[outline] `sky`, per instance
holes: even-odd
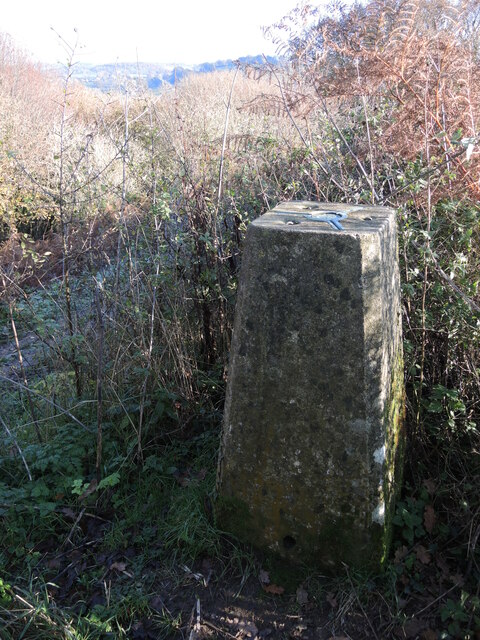
[[[275,46],[263,37],[261,27],[273,24],[298,5],[298,0],[133,0],[123,0],[3,0],[0,13],[0,31],[9,33],[20,48],[30,53],[34,60],[48,64],[62,63],[67,59],[59,35],[72,46],[78,41],[76,61],[97,63],[118,62],[148,62],[190,64],[236,58],[246,55],[275,54]]]

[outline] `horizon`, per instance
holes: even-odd
[[[264,54],[258,53],[238,56],[237,58],[220,58],[213,60],[203,60],[193,63],[186,63],[171,61],[135,60],[119,60],[102,62],[78,60],[73,63],[76,65],[81,65],[94,67],[99,66],[126,65],[150,65],[174,69],[176,67],[188,68],[190,67],[194,68],[204,64],[213,64],[225,62],[235,62],[235,60],[239,60],[247,58],[256,58]],[[47,66],[54,66],[62,65],[62,63],[55,63],[51,64],[45,63],[41,63]],[[269,58],[279,57],[274,54],[265,54]]]
[[[263,29],[270,27],[298,6],[305,4],[305,0],[278,0],[259,3],[254,0],[246,0],[241,4],[216,0],[206,0],[200,4],[187,0],[163,6],[150,6],[146,0],[137,0],[135,13],[123,11],[114,0],[105,0],[100,3],[93,0],[84,0],[81,11],[67,6],[59,0],[45,0],[41,5],[33,0],[19,0],[4,6],[2,12],[1,31],[9,34],[15,45],[35,61],[45,65],[61,64],[68,56],[68,47],[75,48],[75,60],[84,64],[131,64],[136,63],[186,66],[221,60],[234,60],[241,57],[263,55],[277,55],[276,46],[264,36]],[[316,1],[317,6],[326,3]]]

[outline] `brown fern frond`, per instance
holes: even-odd
[[[353,105],[357,98],[368,99],[372,105],[380,99],[388,108],[388,116],[377,134],[373,131],[374,147],[379,155],[393,153],[407,161],[423,156],[425,149],[429,148],[428,156],[440,161],[441,168],[434,172],[436,182],[433,192],[435,198],[443,197],[447,188],[453,193],[459,184],[477,198],[480,191],[478,153],[469,154],[468,161],[459,154],[458,137],[475,138],[480,121],[480,11],[478,0],[372,0],[366,7],[356,6],[348,10],[326,13],[312,26],[289,36],[292,64],[282,77],[285,105],[292,114],[306,117],[329,104],[343,99]],[[357,153],[369,156],[368,146],[357,142]]]

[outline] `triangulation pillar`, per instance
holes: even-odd
[[[389,208],[305,202],[283,203],[250,224],[247,234],[236,310],[218,476],[217,524],[244,540],[296,562],[332,569],[343,564],[379,568],[388,550],[394,497],[401,473],[403,394],[402,335],[395,213]]]

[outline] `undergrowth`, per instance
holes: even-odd
[[[473,2],[377,0],[361,5],[298,9],[272,31],[291,63],[186,79],[173,90],[154,97],[130,81],[107,99],[79,88],[73,81],[75,50],[69,52],[63,84],[48,78],[5,45],[0,48],[1,153],[0,158],[0,434],[0,639],[71,638],[81,639],[185,637],[193,631],[196,594],[235,583],[235,597],[253,580],[256,597],[289,616],[318,615],[333,637],[471,640],[479,636],[480,436],[480,263],[479,150],[480,84],[478,6]],[[278,570],[269,586],[257,578],[269,563],[216,528],[213,506],[216,461],[238,276],[247,224],[280,201],[296,199],[388,205],[397,211],[405,357],[407,450],[404,489],[396,510],[394,543],[385,576],[364,576],[349,568],[333,581],[311,573],[298,585]],[[55,99],[38,108],[45,91]],[[44,90],[32,96],[33,79]]]
[[[192,569],[202,558],[226,570],[232,563],[225,554],[222,533],[215,527],[212,506],[219,424],[212,424],[210,429],[186,439],[166,442],[146,457],[141,467],[128,461],[129,452],[107,431],[104,438],[104,451],[111,463],[98,487],[93,488],[91,477],[94,470],[90,463],[96,442],[95,435],[68,423],[58,427],[47,448],[35,443],[24,448],[23,453],[33,478],[29,481],[19,456],[9,455],[12,442],[6,441],[7,455],[1,458],[2,476],[7,481],[0,484],[2,550],[0,557],[0,570],[3,576],[16,576],[13,584],[1,583],[2,638],[35,637],[70,637],[80,638],[127,637],[136,621],[144,617],[149,619],[156,633],[175,626],[175,620],[155,598],[160,583],[172,583],[174,589],[193,573]]]

